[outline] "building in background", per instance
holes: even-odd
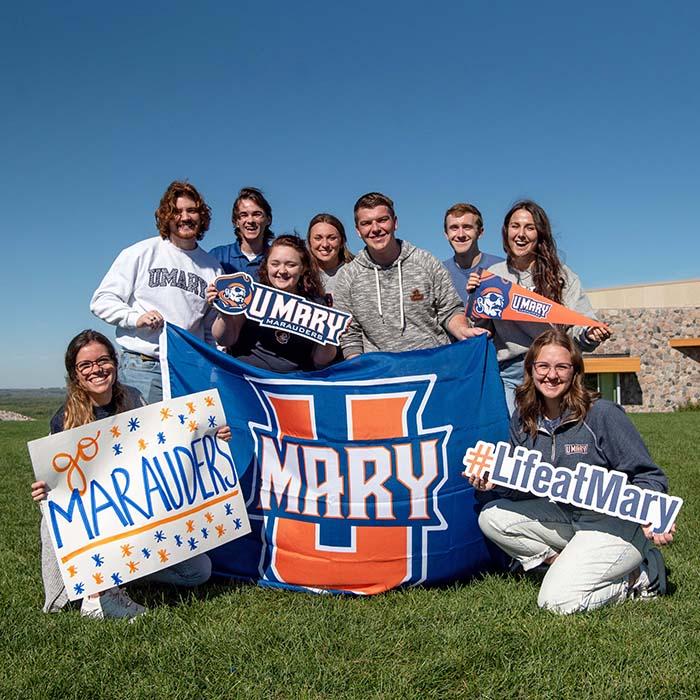
[[[614,335],[593,353],[585,355],[586,380],[589,387],[600,391],[604,397],[620,403],[629,411],[670,411],[688,404],[700,404],[700,279],[692,280],[638,285],[592,290],[586,292],[599,318],[610,325]]]

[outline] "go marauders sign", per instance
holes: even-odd
[[[276,289],[256,282],[246,273],[238,273],[217,277],[214,283],[217,290],[217,296],[212,304],[221,313],[232,315],[245,314],[246,318],[256,322],[262,326],[275,328],[308,338],[320,344],[339,346],[340,337],[351,321],[351,315],[313,302],[303,297]]]
[[[49,495],[41,504],[68,597],[73,600],[126,583],[181,562],[245,535],[251,530],[235,464],[228,444],[217,437],[217,429],[227,423],[218,389],[211,389],[152,404],[27,443],[36,477],[49,485]]]

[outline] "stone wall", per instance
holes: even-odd
[[[635,374],[630,373],[620,374],[621,402],[628,411],[671,411],[678,406],[689,402],[700,403],[700,348],[671,348],[669,340],[675,338],[700,338],[700,307],[682,308],[596,309],[597,316],[612,327],[614,336],[596,349],[595,355],[622,353],[640,357],[641,370]]]

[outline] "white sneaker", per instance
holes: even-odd
[[[665,563],[661,552],[655,547],[649,547],[645,560],[641,563],[639,575],[631,590],[633,598],[648,600],[667,594],[667,573]]]
[[[121,588],[115,587],[102,592],[98,597],[84,597],[80,612],[81,616],[89,617],[98,619],[115,618],[126,618],[132,620],[138,616],[146,612],[146,607],[136,604]]]

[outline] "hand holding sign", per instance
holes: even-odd
[[[660,533],[654,532],[654,527],[652,522],[642,527],[642,530],[646,538],[652,542],[655,546],[663,546],[670,543],[673,539],[676,532],[676,525],[675,522],[667,532]]]
[[[611,329],[607,326],[594,326],[586,328],[586,336],[588,340],[595,343],[599,343],[610,338],[611,334]]]
[[[351,318],[349,314],[313,302],[301,296],[267,286],[254,281],[251,276],[241,272],[230,275],[224,275],[216,278],[212,286],[207,291],[207,298],[220,313],[228,315],[244,315],[262,326],[276,328],[302,337],[309,338],[322,345],[339,346],[340,337],[349,325]]]
[[[467,316],[473,320],[482,319],[494,319],[589,327],[587,333],[592,341],[594,338],[591,329],[600,329],[595,332],[595,339],[600,336],[601,341],[611,335],[606,324],[583,315],[519,285],[485,270],[480,276],[478,286],[471,291],[467,307]],[[468,290],[476,280],[474,274],[469,278]]]
[[[32,497],[41,503],[68,596],[75,600],[168,567],[248,533],[250,529],[233,459],[224,441],[230,436],[218,391],[214,389],[136,409],[27,443],[37,479],[32,485]]]

